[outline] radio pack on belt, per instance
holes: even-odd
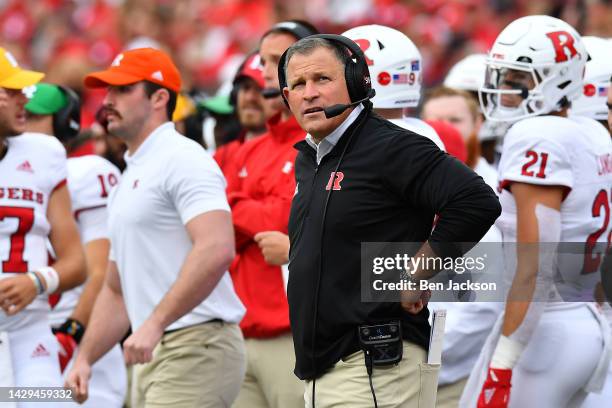
[[[364,325],[358,326],[358,335],[360,347],[364,351],[366,358],[366,365],[370,371],[372,366],[385,366],[400,363],[403,353],[403,346],[401,326],[401,321],[392,321],[388,323],[375,325]]]

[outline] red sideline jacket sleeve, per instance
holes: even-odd
[[[236,168],[240,159],[240,150],[245,141],[238,139],[219,147],[214,153],[213,157],[219,166],[226,180],[227,185],[226,190],[227,192],[236,190],[237,176],[237,172]]]
[[[287,234],[287,228],[292,196],[295,189],[295,183],[288,181],[279,187],[276,192],[277,196],[268,197],[263,200],[254,200],[239,193],[231,194],[227,196],[232,210],[234,226],[237,232],[248,236],[252,238],[257,232],[274,230]],[[290,176],[293,177],[293,171]]]
[[[293,146],[297,142],[303,140],[305,135],[293,117],[281,123],[279,115],[268,122],[269,132],[245,143],[240,150],[238,159],[237,180],[233,182],[228,190],[228,200],[231,206],[234,226],[238,240],[248,236],[247,242],[243,240],[237,248],[237,257],[229,269],[236,291],[247,311],[240,325],[245,338],[267,338],[290,332],[288,305],[283,282],[282,272],[280,267],[267,264],[258,245],[252,238],[256,233],[267,230],[275,230],[287,233],[289,213],[295,187],[294,163],[297,152]]]
[[[228,187],[228,200],[231,207],[234,226],[237,235],[242,234],[252,239],[257,232],[272,230],[287,233],[287,228],[290,208],[295,189],[294,163],[297,152],[292,146],[304,138],[304,132],[293,118],[285,122],[272,122],[269,132],[244,144],[239,153],[238,164],[238,181],[232,182],[231,191]]]
[[[240,191],[240,181],[237,168],[241,165],[242,158],[240,152],[244,142],[244,138],[240,138],[218,148],[215,152],[213,157],[221,169],[227,182],[226,192],[228,196],[231,191]],[[242,234],[235,231],[235,245],[238,250],[241,248],[253,238]]]

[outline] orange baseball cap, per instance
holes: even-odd
[[[95,88],[105,87],[109,85],[117,86],[124,85],[128,85],[145,80],[155,83],[178,93],[181,87],[181,78],[178,70],[168,55],[161,51],[153,48],[140,48],[121,52],[113,61],[107,70],[95,72],[86,76],[84,82],[86,87]]]
[[[33,85],[39,82],[44,76],[44,74],[39,72],[26,70],[20,68],[16,60],[10,52],[0,47],[0,87],[12,89],[22,89]]]

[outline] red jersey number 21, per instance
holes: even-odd
[[[2,260],[2,272],[21,273],[28,272],[28,263],[24,260],[25,242],[26,235],[31,229],[34,223],[34,208],[20,207],[0,206],[0,221],[4,221],[8,219],[13,218],[18,220],[17,228],[15,232],[10,235],[9,242],[10,246],[8,251],[9,256],[7,260]]]
[[[526,151],[525,157],[529,160],[523,165],[521,174],[524,176],[542,178],[546,178],[545,172],[548,158],[548,153],[539,153],[532,150]],[[535,165],[537,166],[534,170],[530,169]],[[535,172],[536,168],[538,170],[536,174]]]
[[[608,231],[608,228],[611,216],[612,190],[609,197],[607,191],[603,189],[599,191],[594,200],[591,209],[593,218],[602,218],[603,222],[601,228],[595,231],[588,236],[585,247],[584,264],[582,274],[587,274],[597,271],[600,265],[602,258],[602,253],[595,253],[596,246],[601,236],[607,233],[607,247],[609,247],[612,242],[612,231]]]

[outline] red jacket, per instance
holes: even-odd
[[[244,136],[239,138],[221,146],[214,153],[213,157],[219,166],[226,179],[233,170],[233,163],[235,162],[236,156],[239,150],[242,146],[244,142]]]
[[[241,326],[245,337],[266,338],[290,331],[287,297],[285,291],[280,267],[270,265],[265,262],[260,249],[253,239],[254,235],[259,232],[273,230],[287,234],[289,212],[295,189],[294,163],[297,152],[292,146],[306,136],[294,117],[281,123],[279,114],[268,121],[268,132],[259,137],[244,143],[236,157],[234,173],[227,176],[228,186],[228,200],[231,207],[236,237],[237,256],[229,269],[238,295],[244,304],[247,310]]]

